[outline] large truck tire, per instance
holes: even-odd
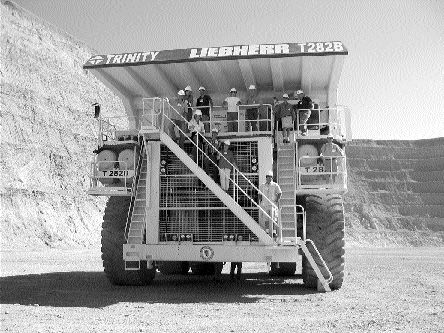
[[[185,275],[188,273],[189,269],[189,263],[184,261],[162,261],[157,263],[158,271],[164,275],[174,275],[176,274]]]
[[[101,246],[103,266],[106,276],[112,284],[119,285],[147,285],[155,278],[155,268],[148,269],[146,261],[140,261],[140,270],[125,271],[125,262],[123,259],[123,244],[127,243],[124,235],[128,211],[132,199],[128,197],[110,197],[106,206],[102,225],[101,240],[102,246]]]
[[[269,276],[275,276],[279,277],[280,276],[292,276],[295,274],[296,268],[296,263],[288,262],[282,262],[280,263],[272,262],[270,266]]]
[[[332,290],[341,288],[343,282],[344,276],[345,261],[344,256],[345,252],[344,247],[345,243],[344,238],[344,217],[342,196],[333,194],[331,195],[315,195],[306,197],[305,207],[307,215],[306,232],[307,239],[311,239],[314,243],[333,276],[333,281],[329,284]],[[313,288],[317,288],[317,276],[304,254],[303,259],[303,272],[302,272],[304,284],[308,287]],[[329,275],[323,267],[311,244],[306,245],[325,278]]]

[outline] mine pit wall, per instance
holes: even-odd
[[[46,246],[86,246],[99,244],[101,222],[105,199],[87,196],[89,164],[96,145],[97,124],[93,117],[92,102],[99,102],[106,115],[124,114],[122,102],[97,80],[82,69],[83,63],[95,52],[78,42],[68,35],[10,3],[0,4],[1,16],[1,102],[0,107],[1,125],[1,181],[0,185],[1,205],[1,249]]]
[[[89,163],[95,145],[96,129],[90,106],[92,102],[99,102],[106,117],[125,113],[121,101],[96,79],[82,70],[82,65],[94,52],[64,33],[7,2],[1,5],[1,88],[0,113],[2,126],[0,152],[1,180],[0,184],[1,206],[1,248],[26,248],[42,246],[98,246],[105,199],[87,196]],[[363,246],[372,245],[444,245],[444,207],[444,138],[431,140],[409,141],[384,141],[356,140],[347,146],[349,181],[349,192],[344,198],[346,217],[347,246]]]
[[[348,244],[373,245],[418,245],[431,246],[443,244],[444,236],[444,138],[410,141],[388,141],[356,140],[347,147],[347,158],[349,177],[349,191],[345,198],[345,206]]]

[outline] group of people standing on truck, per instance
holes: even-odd
[[[313,106],[313,103],[310,97],[306,96],[302,90],[297,90],[294,95],[297,102],[296,104],[289,103],[289,95],[285,93],[282,97],[284,102],[280,103],[276,101],[274,109],[275,119],[277,128],[281,127],[283,135],[283,143],[290,143],[289,134],[294,129],[300,130],[303,136],[307,135],[307,122],[310,117]]]
[[[271,131],[271,110],[265,105],[263,105],[261,100],[258,96],[256,86],[250,85],[248,91],[248,96],[244,104],[237,95],[237,88],[231,88],[228,96],[223,101],[222,106],[226,111],[226,116],[227,132],[233,132],[244,131],[239,126],[239,106],[245,105],[245,131]],[[181,126],[183,133],[188,132],[184,122],[191,122],[195,113],[200,113],[201,120],[204,124],[205,133],[210,133],[210,127],[214,127],[215,123],[210,125],[210,115],[214,107],[212,98],[207,93],[204,86],[199,87],[199,95],[196,100],[195,105],[192,89],[189,85],[185,89],[178,92],[178,97],[177,112],[171,110],[169,116],[177,126]],[[218,123],[218,129],[221,130],[221,123]]]

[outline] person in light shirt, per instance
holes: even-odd
[[[218,166],[220,170],[220,180],[221,188],[227,192],[228,192],[230,185],[230,179],[231,171],[233,170],[233,166],[235,166],[235,161],[234,156],[231,150],[229,150],[230,144],[230,140],[224,140],[223,150],[219,156]]]
[[[237,92],[236,88],[232,88],[230,91],[230,96],[226,98],[223,102],[223,106],[227,108],[227,114],[228,132],[238,132],[239,107],[242,104],[240,99],[237,96]]]
[[[333,143],[333,135],[329,134],[327,137],[327,142],[321,148],[320,155],[324,165],[326,172],[330,173],[330,178],[334,183],[336,179],[336,174],[338,170],[338,158],[340,163],[342,162],[342,158],[339,157],[346,156],[344,152],[337,144]]]
[[[188,128],[191,134],[191,139],[192,139],[194,143],[192,151],[195,162],[198,163],[198,149],[199,147],[199,151],[202,151],[203,143],[203,136],[205,132],[204,124],[201,119],[202,118],[202,114],[201,110],[197,109],[196,109],[191,120],[188,125]],[[202,161],[202,158],[199,159]]]
[[[259,188],[260,192],[264,194],[259,194],[259,198],[260,206],[272,219],[272,220],[276,220],[277,214],[278,213],[273,205],[278,206],[282,191],[279,185],[273,181],[273,172],[270,170],[266,175],[266,179],[265,183],[261,184]],[[259,213],[259,225],[270,234],[270,236],[273,236],[272,232],[273,228],[272,226],[272,222],[261,210]]]

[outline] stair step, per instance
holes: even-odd
[[[143,233],[143,229],[132,229],[130,228],[128,235],[130,237],[141,237]]]
[[[281,210],[281,214],[294,214],[294,208],[292,207],[282,207]]]
[[[145,213],[145,206],[143,205],[135,205],[133,208],[133,214],[137,214],[144,215]],[[139,202],[136,202],[140,204],[140,200]]]
[[[294,205],[294,199],[281,199],[280,202],[281,205]]]
[[[145,222],[143,221],[132,221],[130,226],[130,230],[134,229],[135,230],[139,230],[144,228],[145,226]]]
[[[290,183],[279,184],[281,189],[283,192],[286,191],[293,191],[294,193],[295,187],[294,189],[294,185],[293,181],[290,185]]]
[[[126,243],[131,244],[141,244],[143,240],[143,237],[128,237],[128,242]]]

